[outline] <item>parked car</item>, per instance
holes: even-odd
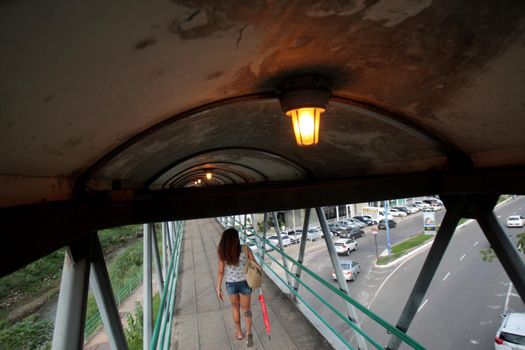
[[[514,350],[525,349],[525,313],[510,313],[507,315],[502,315],[503,319],[501,326],[496,333],[495,342],[495,350]]]
[[[371,220],[373,225],[377,225],[378,221],[379,220],[377,220],[371,216],[367,215],[362,215],[363,217],[368,219]]]
[[[389,210],[389,211],[392,216],[401,217],[405,217],[408,215],[405,212],[394,208],[393,208]]]
[[[342,238],[344,239],[339,239],[334,242],[335,248],[337,253],[339,254],[343,254],[350,255],[350,252],[358,249],[358,245],[356,241],[352,239],[346,239]]]
[[[386,222],[383,218],[383,220],[380,220],[378,224],[378,229],[386,229]],[[394,220],[388,220],[388,224],[389,228],[395,228],[397,224],[396,223]]]
[[[340,225],[346,229],[358,227],[356,228],[359,228],[359,225],[356,223],[352,222],[348,220],[342,220],[338,222]]]
[[[321,238],[322,237],[322,233],[320,229],[318,228],[312,228],[307,230],[307,240],[314,241]]]
[[[280,247],[278,237],[277,235],[273,235],[273,236],[268,237],[268,241],[275,246],[279,248]],[[291,245],[291,241],[289,236],[287,235],[281,235],[283,246],[286,247]]]
[[[340,225],[337,223],[331,223],[327,225],[330,231],[331,231],[333,235],[338,236],[345,231],[345,228]]]
[[[340,237],[343,238],[349,238],[356,239],[364,236],[364,231],[361,229],[357,227],[353,227],[355,228],[350,228],[344,231],[346,232],[342,233]]]
[[[426,208],[430,207],[430,204],[427,203],[422,201],[413,201],[414,205],[415,205],[422,209],[422,208]]]
[[[410,203],[406,205],[408,206],[407,207],[411,209],[415,212],[417,212],[421,211],[421,207],[418,206],[414,204]]]
[[[259,250],[257,241],[256,240],[252,238],[248,238],[246,241],[246,243],[250,249],[251,249],[254,254],[258,253]]]
[[[300,242],[301,240],[302,234],[302,230],[297,229],[295,230],[292,229],[285,232],[285,234],[289,236],[292,245]]]
[[[365,216],[354,216],[353,219],[358,220],[364,223],[368,226],[374,225],[373,224],[373,219],[372,221],[371,217]]]
[[[367,226],[366,224],[359,220],[353,218],[345,220],[350,224],[356,225],[360,228],[363,228]]]
[[[394,209],[405,212],[408,215],[415,213],[415,210],[406,206],[395,206]]]
[[[360,272],[360,264],[353,260],[340,259],[339,262],[344,274],[345,278],[346,281],[351,280],[353,281]],[[336,271],[332,271],[332,278],[337,281],[337,278],[335,272]]]
[[[512,215],[508,217],[506,222],[506,226],[510,228],[514,227],[518,227],[519,228],[524,226],[525,224],[525,218],[522,217],[524,216],[518,215]]]

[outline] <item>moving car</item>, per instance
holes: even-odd
[[[340,259],[339,262],[344,274],[345,278],[346,281],[353,280],[351,281],[355,280],[356,276],[356,275],[360,273],[360,264],[353,260]],[[332,278],[337,281],[337,278],[335,272],[336,271],[332,271]]]
[[[503,319],[501,326],[496,333],[495,342],[495,350],[525,350],[525,313],[510,313],[507,315],[502,315]]]
[[[380,220],[378,224],[378,229],[386,229],[386,223],[384,219],[382,220]],[[389,228],[395,228],[397,224],[396,223],[394,220],[388,220],[388,224]]]
[[[338,254],[343,254],[350,255],[350,252],[358,249],[358,245],[356,241],[352,239],[339,239],[334,242],[334,243],[336,251]]]
[[[508,217],[506,223],[507,227],[511,228],[512,227],[523,227],[525,224],[525,219],[520,215],[513,215]]]

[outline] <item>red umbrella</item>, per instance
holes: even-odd
[[[265,302],[264,297],[262,293],[262,289],[260,287],[259,289],[260,294],[259,296],[259,300],[261,304],[262,313],[263,315],[263,319],[265,324],[266,332],[269,338],[269,340],[271,340],[270,333],[270,321],[269,323],[268,313]]]

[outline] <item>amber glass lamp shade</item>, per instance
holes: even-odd
[[[325,108],[313,107],[306,108],[300,108],[291,110],[285,113],[292,118],[292,122],[296,141],[298,146],[309,146],[318,144],[319,140],[319,130],[321,113],[325,112]]]

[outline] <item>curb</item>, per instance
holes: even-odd
[[[395,260],[388,263],[389,264],[381,265],[377,265],[377,263],[374,263],[374,266],[380,268],[387,268],[397,264],[412,257],[413,256],[418,254],[424,250],[430,247],[431,245],[434,241],[434,239],[431,239],[431,240],[420,246],[410,251],[406,254]]]
[[[425,249],[431,246],[434,241],[434,238],[428,242],[417,248],[411,251],[397,259],[387,264],[383,265],[377,265],[377,261],[374,265],[375,267],[382,268],[387,268],[397,264],[421,252]],[[470,219],[465,222],[457,226],[455,230],[456,231],[469,224],[476,221],[474,219]],[[514,199],[510,197],[495,205],[495,209]],[[383,254],[386,250],[379,255],[383,257]]]

